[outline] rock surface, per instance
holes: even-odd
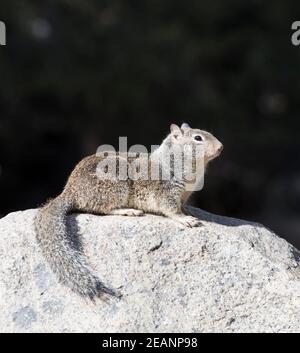
[[[212,215],[200,210],[192,209],[193,213],[203,220],[204,226],[200,228],[184,229],[170,220],[157,216],[132,217],[98,216],[83,214],[70,216],[68,222],[75,235],[81,238],[90,263],[105,283],[121,291],[124,298],[120,301],[115,300],[108,304],[99,301],[94,305],[84,301],[59,284],[45,263],[35,240],[33,229],[33,220],[36,210],[12,213],[0,220],[0,332],[300,332],[300,276],[298,251],[285,241],[260,225]]]

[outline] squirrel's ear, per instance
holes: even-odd
[[[181,129],[190,129],[191,128],[189,124],[185,123],[184,122],[181,126]]]
[[[180,127],[175,124],[172,124],[170,127],[171,134],[175,136],[176,137],[181,136],[183,133]]]

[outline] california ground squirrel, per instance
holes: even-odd
[[[66,218],[67,214],[74,211],[105,215],[140,216],[144,213],[152,213],[168,217],[187,227],[196,227],[201,225],[200,220],[190,215],[183,207],[196,185],[189,189],[185,167],[180,174],[175,172],[174,159],[183,159],[180,150],[188,146],[192,147],[185,159],[193,165],[200,160],[205,170],[207,163],[220,154],[223,146],[213,135],[205,131],[190,128],[189,124],[184,124],[180,127],[172,124],[170,133],[157,149],[147,157],[139,157],[147,166],[147,171],[153,166],[159,166],[160,176],[154,180],[142,177],[136,178],[118,178],[118,173],[105,178],[100,176],[97,170],[102,161],[109,161],[119,165],[120,161],[125,161],[125,157],[121,154],[100,156],[96,154],[83,159],[75,168],[71,174],[63,191],[59,196],[49,202],[39,210],[35,219],[35,227],[37,239],[43,254],[51,268],[58,277],[59,281],[70,288],[79,295],[92,300],[112,296],[120,296],[115,291],[106,287],[91,270],[76,240],[68,230],[66,226]],[[127,158],[126,164],[130,170],[136,158]],[[160,173],[169,168],[170,178],[162,178]],[[201,147],[202,154],[196,153],[197,147]],[[171,163],[166,162],[171,159]]]

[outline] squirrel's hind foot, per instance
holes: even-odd
[[[144,215],[144,212],[142,210],[134,209],[115,209],[110,212],[110,215],[130,216],[139,217]]]

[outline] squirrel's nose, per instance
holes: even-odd
[[[221,153],[224,147],[221,143],[218,149],[218,152]]]

